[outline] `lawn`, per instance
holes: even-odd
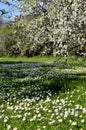
[[[58,58],[50,57],[42,57],[38,56],[40,57],[25,58],[27,57],[6,58],[6,57],[2,58],[1,56],[0,61],[0,130],[86,130],[86,63],[84,58],[74,59],[74,57],[66,59],[57,57]]]
[[[20,62],[18,63],[25,62],[42,62],[43,63],[52,62],[56,59],[55,58],[54,56],[35,56],[31,57],[21,56],[15,57],[7,56],[4,56],[0,57],[0,62],[5,62],[3,63],[7,62],[10,63],[8,62],[13,63]]]

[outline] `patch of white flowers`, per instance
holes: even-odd
[[[86,124],[86,107],[84,103],[82,105],[81,102],[82,100],[86,101],[86,91],[84,91],[84,87],[82,87],[76,90],[76,89],[69,91],[69,90],[64,93],[60,94],[60,96],[55,94],[54,97],[51,92],[52,91],[48,91],[43,93],[41,86],[33,84],[32,86],[31,86],[23,84],[25,81],[28,81],[29,83],[29,78],[25,80],[25,77],[22,78],[24,78],[24,82],[18,79],[17,75],[20,74],[22,73],[20,72],[24,72],[24,74],[28,73],[27,77],[35,77],[34,80],[31,79],[31,81],[36,81],[40,79],[39,77],[38,79],[39,74],[43,79],[43,72],[41,67],[39,64],[39,71],[36,67],[38,66],[32,64],[32,69],[31,66],[28,64],[21,64],[23,65],[18,64],[12,65],[8,65],[4,64],[3,66],[1,65],[2,70],[8,68],[10,73],[11,70],[11,74],[15,72],[16,73],[15,82],[11,82],[6,79],[6,74],[4,77],[3,83],[1,82],[4,87],[1,86],[0,93],[0,99],[1,103],[0,108],[0,122],[5,125],[3,125],[4,128],[2,129],[12,130],[10,129],[15,130],[20,129],[19,126],[23,128],[23,127],[27,130],[29,130],[25,127],[28,126],[29,129],[31,126],[31,124],[34,124],[34,128],[37,130],[45,129],[45,130],[49,128],[49,129],[55,125],[56,127],[60,127],[65,121],[65,127],[64,125],[63,128],[67,127],[74,130],[78,126],[79,128],[79,123],[81,128]],[[22,83],[23,85],[20,89],[21,90],[17,90],[20,86],[16,86],[19,87],[15,89],[13,89],[11,85],[16,85],[13,83],[18,82],[18,81]],[[29,94],[33,94],[31,90],[33,89],[35,91],[36,95],[29,98]],[[51,72],[48,72],[48,75],[46,72],[46,78],[49,76],[53,76]],[[29,93],[28,94],[25,98],[24,96],[25,92]],[[5,72],[3,70],[3,75],[1,76],[1,80],[2,78]],[[7,72],[8,78],[10,78],[10,74],[9,76]],[[48,96],[43,95],[44,93]],[[38,94],[38,95],[36,98],[35,96]],[[20,98],[18,97],[19,95],[20,97]],[[8,90],[10,91],[5,91]],[[18,123],[21,122],[23,123]],[[15,71],[14,69],[15,67]],[[37,79],[36,77],[37,75]]]

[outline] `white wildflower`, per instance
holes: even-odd
[[[22,117],[24,118],[21,120],[25,121],[26,119],[26,117]]]
[[[75,126],[76,124],[77,126],[77,122],[72,122],[71,125]]]
[[[7,130],[10,130],[11,129],[11,125],[8,125],[7,128]]]
[[[81,123],[84,123],[85,120],[83,119],[82,118]]]
[[[13,130],[17,130],[17,127],[16,127],[14,128],[13,129]]]
[[[47,128],[45,127],[47,126],[43,126],[43,129]]]
[[[58,119],[58,122],[62,122],[63,120],[62,119]]]

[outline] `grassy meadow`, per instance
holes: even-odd
[[[34,57],[12,57],[6,56],[8,57],[0,57],[0,130],[86,130],[86,59],[82,57],[78,58],[74,56],[61,58],[61,57],[46,56],[40,57],[42,56]]]

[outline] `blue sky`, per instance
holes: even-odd
[[[5,16],[4,17],[5,20],[9,21],[9,20],[13,20],[13,18],[16,15],[20,14],[19,9],[13,10],[13,8],[19,4],[17,2],[15,2],[15,0],[13,1],[13,0],[8,0],[12,5],[8,5],[0,2],[0,11],[1,9],[5,9],[6,12],[10,12],[5,15],[9,17],[9,16],[12,16],[12,18],[6,18]],[[44,3],[39,0],[39,5],[42,7],[44,6]],[[12,5],[14,5],[13,7]],[[17,0],[16,1],[17,1]]]
[[[0,11],[2,9],[6,9],[4,10],[10,13],[7,13],[6,16],[8,16],[12,15],[12,17],[19,14],[19,9],[14,10],[12,5],[10,5],[10,6],[0,2]],[[11,2],[11,0],[9,0],[13,5],[17,6],[19,4],[16,2]],[[6,18],[4,15],[4,19],[7,20],[11,20],[11,18]],[[9,12],[9,11],[10,11],[11,12]]]

